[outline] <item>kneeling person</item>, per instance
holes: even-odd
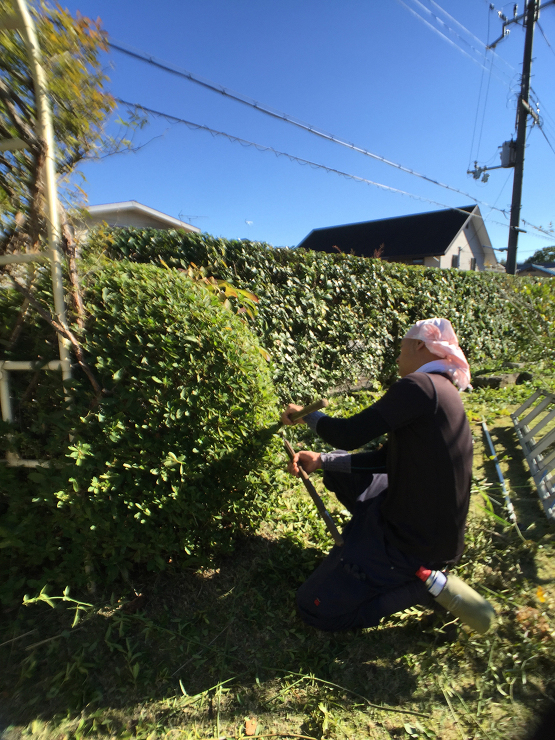
[[[335,419],[317,411],[303,419],[325,442],[340,449],[332,453],[298,452],[288,468],[293,475],[298,475],[298,462],[309,473],[317,469],[324,470],[324,483],[353,515],[343,533],[344,545],[335,547],[297,592],[297,604],[301,617],[312,626],[331,631],[376,626],[381,618],[418,604],[426,605],[432,601],[424,585],[415,575],[420,565],[437,571],[457,562],[463,552],[465,523],[468,511],[472,468],[472,437],[459,393],[469,385],[470,377],[468,364],[449,321],[436,318],[415,323],[403,340],[397,362],[401,379],[392,385],[380,400],[358,414],[346,419]],[[349,454],[346,450],[354,450],[387,432],[387,442],[377,451]],[[290,404],[282,415],[282,424],[292,424],[288,415],[302,407]]]

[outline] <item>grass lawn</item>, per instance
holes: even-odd
[[[168,570],[162,574],[140,574],[116,595],[69,595],[93,605],[79,609],[80,621],[73,627],[76,603],[56,601],[54,610],[44,600],[2,612],[0,620],[0,726],[3,740],[23,738],[226,738],[250,736],[304,738],[523,738],[542,708],[555,699],[555,530],[550,527],[541,508],[508,415],[532,393],[534,383],[555,388],[554,376],[534,366],[535,381],[501,390],[478,390],[463,396],[475,440],[475,475],[466,551],[456,572],[492,601],[499,618],[493,633],[480,637],[461,625],[453,642],[442,624],[426,626],[426,611],[414,608],[385,620],[378,628],[348,633],[322,633],[306,627],[295,614],[294,593],[332,544],[301,484],[294,481],[273,518],[238,544],[236,552],[203,571]],[[486,417],[509,487],[523,537],[507,523],[495,468],[485,449],[480,421]],[[350,413],[371,401],[369,393],[332,400],[330,413]],[[327,504],[339,522],[346,516],[330,498]],[[288,436],[299,444],[301,432],[295,430]],[[495,514],[487,513],[486,495]]]

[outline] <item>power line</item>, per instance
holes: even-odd
[[[433,0],[428,1],[460,28],[465,33],[482,47],[483,51],[476,48],[438,17],[432,14],[434,18],[472,50],[482,58],[485,64],[487,61],[488,52],[491,56],[491,67],[493,67],[495,58],[501,60],[511,71],[511,75],[495,66],[496,69],[510,81],[515,71],[514,67],[503,59],[492,49],[488,49],[488,45],[486,44],[452,16]],[[421,6],[420,0],[412,0],[417,3]]]
[[[555,119],[551,115],[537,95],[535,91],[531,87],[531,93],[535,99],[535,103],[537,111],[542,113],[542,124],[544,128],[548,128],[551,134],[555,137]]]
[[[555,237],[555,235],[553,231],[550,232],[527,221],[523,218],[520,218],[521,222],[525,225],[530,227],[545,235],[545,237],[539,237],[542,238],[548,238],[551,242]],[[538,236],[540,235],[531,234],[531,236]]]
[[[470,169],[471,164],[473,156],[474,148],[474,143],[479,112],[480,106],[483,83],[484,75],[485,68],[482,68],[479,91],[478,99],[473,130],[471,142],[471,146],[468,165],[467,169]],[[479,146],[476,155],[477,160],[479,153]]]
[[[540,21],[537,21],[537,25],[548,46],[554,55],[555,55],[555,51],[552,46],[547,37],[542,27],[539,22]]]
[[[484,58],[484,64],[479,64],[482,68],[482,76],[480,86],[479,101],[481,94],[482,84],[484,71],[487,71],[485,64],[487,61],[487,52],[491,51],[493,55],[504,62],[514,73],[515,69],[507,62],[493,51],[463,25],[447,12],[434,0],[429,0],[430,4],[435,7],[472,38],[480,45],[485,47],[486,54],[484,55],[480,50],[475,48],[441,19],[424,6],[420,0],[412,0],[412,1],[465,44],[473,51],[479,54]],[[458,50],[470,56],[438,30],[405,4],[402,0],[397,0],[414,15],[415,15],[434,31],[442,36],[450,43],[458,48]],[[555,52],[538,20],[537,25],[541,32],[549,48],[555,56]],[[547,142],[551,149],[555,152],[545,132],[540,124],[540,129]],[[493,57],[492,55],[490,66],[488,82],[488,91],[492,73],[493,63]],[[473,148],[476,125],[475,121],[471,147]],[[539,104],[540,100],[535,91],[531,89]],[[485,115],[485,107],[487,100],[487,93],[484,105],[483,117]],[[482,120],[482,130],[484,123],[484,117]],[[508,75],[499,69],[502,74]],[[488,30],[489,28],[489,15],[488,17]],[[472,57],[473,61],[477,61]],[[552,117],[547,114],[550,119]]]
[[[475,63],[482,67],[483,67],[482,63],[461,48],[453,41],[432,24],[410,7],[402,0],[397,0],[402,6],[438,35],[445,39],[449,44],[455,48],[461,53],[471,59]],[[437,18],[428,10],[427,12],[435,18]]]
[[[506,211],[479,200],[465,192],[403,166],[339,138],[329,133],[320,130],[310,124],[301,121],[287,114],[260,103],[242,94],[228,89],[218,84],[156,58],[144,52],[124,46],[110,39],[107,44],[112,48],[125,54],[175,75],[186,79],[229,98],[253,108],[272,117],[300,128],[308,132],[357,152],[438,186],[459,194],[484,206],[500,212],[506,217]],[[398,190],[397,192],[444,207],[450,207],[438,202]],[[526,224],[551,238],[551,234],[532,224]],[[393,191],[397,190],[388,186],[382,186],[376,183],[376,186]],[[349,178],[347,173],[337,172]],[[333,172],[333,167],[327,169]],[[371,180],[366,182],[373,184]],[[282,153],[285,157],[289,155]]]
[[[469,161],[467,169],[470,170],[474,148],[474,144],[477,124],[479,115],[482,92],[485,68],[486,67],[482,67],[478,99],[474,124],[471,143],[471,147]],[[488,18],[487,29],[487,40],[489,45],[490,29],[490,15],[488,12],[487,20]],[[482,120],[482,130],[484,121],[488,94],[487,92],[484,103],[484,112]],[[478,144],[476,152],[476,160],[478,159],[479,155],[482,131],[481,129],[480,136],[480,141]],[[488,93],[491,79],[491,65],[490,67],[490,74],[488,77]],[[486,55],[487,53],[487,46],[486,48]],[[438,5],[435,2],[434,5]]]
[[[489,37],[488,40],[488,44],[486,44],[452,16],[446,11],[434,0],[429,0],[431,4],[437,8],[441,12],[457,25],[462,31],[466,33],[479,44],[485,48],[486,52],[491,51],[495,57],[501,61],[510,69],[513,74],[516,70],[512,65],[500,56],[492,49],[490,50],[487,48],[489,43]],[[489,20],[489,13],[488,18]]]
[[[282,156],[301,165],[307,165],[315,169],[322,169],[326,172],[336,174],[349,179],[375,186],[381,189],[454,210],[468,215],[468,212],[412,193],[345,172],[341,170],[277,150],[272,147],[254,142],[214,129],[202,124],[198,124],[139,104],[126,101],[120,98],[114,98],[117,102],[131,108],[137,109],[177,124],[182,124],[193,130],[200,130],[208,132],[215,137],[219,136],[227,139],[233,143],[238,143],[245,147],[252,147],[261,152],[269,152],[274,154],[278,157]]]
[[[206,131],[215,137],[220,136],[227,139],[233,143],[238,143],[245,147],[252,147],[262,152],[271,152],[278,157],[282,156],[301,165],[307,165],[315,169],[322,169],[327,172],[380,188],[384,190],[409,197],[413,199],[425,202],[468,215],[468,211],[458,208],[424,197],[420,196],[355,175],[281,151],[269,146],[263,145],[199,124],[135,103],[116,98],[117,102],[128,107],[140,110],[144,112],[164,119],[170,122],[187,126],[189,129]],[[471,198],[474,202],[506,215],[504,210],[478,200]],[[508,224],[491,220],[491,222],[508,228]]]
[[[419,0],[412,0],[412,1],[463,42],[473,51],[484,57],[484,62],[487,62],[487,56],[488,46],[484,45],[486,50],[486,55],[484,55],[477,49],[470,44],[443,21],[422,4]],[[430,23],[403,2],[402,0],[397,1],[418,18],[435,32],[441,36],[465,55],[470,57],[474,62],[478,61],[472,57],[459,47]],[[464,31],[477,41],[482,46],[482,42],[433,0],[428,1],[441,11]],[[478,145],[478,153],[484,124],[487,99],[487,91],[484,106],[480,134]],[[487,71],[486,67],[480,63],[482,70],[482,76],[480,86],[478,109],[479,108],[484,71]],[[538,25],[546,42],[555,55],[555,52],[538,21]],[[476,119],[474,125],[471,148],[471,160],[476,128],[478,113],[477,109]],[[547,135],[540,124],[540,129],[542,133],[551,149],[555,152]],[[492,74],[493,64],[493,57],[492,55],[490,66],[488,81],[488,92]],[[502,59],[508,67],[514,71],[514,69],[509,63]],[[531,89],[540,104],[538,95]],[[496,58],[503,59],[496,54]],[[508,75],[499,69],[502,74]],[[489,27],[489,15],[488,17],[488,29]],[[549,118],[551,117],[546,111]]]
[[[530,90],[530,94],[529,98],[534,104],[538,113],[538,115],[541,110],[543,120],[542,125],[549,128],[551,133],[555,134],[555,121],[538,96],[534,89],[531,86]]]
[[[473,196],[461,190],[424,175],[414,170],[380,156],[354,144],[343,140],[312,125],[299,120],[285,113],[275,110],[240,93],[232,91],[218,84],[198,76],[190,72],[171,65],[141,51],[127,48],[109,39],[108,43],[110,47],[127,55],[200,85],[205,88],[253,108],[258,111],[276,119],[283,121],[317,136],[386,164],[408,174],[415,176],[437,186],[451,191],[475,201]]]
[[[555,155],[555,149],[551,143],[549,139],[543,129],[543,125],[542,124],[538,122],[538,127],[552,151],[553,151]]]
[[[490,69],[490,74],[488,78],[487,86],[485,95],[484,104],[482,115],[482,119],[479,136],[477,148],[477,159],[479,154],[485,121],[486,113],[487,109],[487,105],[489,94],[491,78],[491,66]]]
[[[479,66],[484,68],[484,64],[476,58],[463,49],[435,26],[410,7],[402,0],[396,0],[405,8],[435,33],[440,36],[461,53]],[[417,0],[412,1],[418,4],[426,12],[462,40],[474,51],[478,52],[483,59],[484,55],[478,50],[467,42],[458,34],[428,9]],[[496,76],[499,82],[505,85],[510,84],[506,81]],[[500,73],[507,77],[507,74],[499,70]]]

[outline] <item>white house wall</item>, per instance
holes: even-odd
[[[470,219],[458,234],[444,255],[441,259],[441,267],[450,268],[452,265],[452,260],[454,256],[459,256],[458,269],[465,270],[472,270],[472,260],[475,259],[475,269],[481,271],[485,269],[483,249],[480,240],[480,236],[474,224],[474,219]]]
[[[443,262],[444,257],[440,256],[434,257],[429,256],[424,258],[424,266],[429,267],[433,267],[437,268],[447,266]]]

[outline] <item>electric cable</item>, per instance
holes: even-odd
[[[523,218],[519,218],[522,224],[527,226],[536,230],[546,236],[542,237],[540,235],[532,234],[528,235],[539,238],[548,238],[548,240],[552,241],[555,235],[554,230],[548,231],[541,227],[539,227],[529,222]]]
[[[432,13],[418,0],[412,0],[413,3],[417,3],[420,6],[451,33],[457,37],[463,43],[480,56],[486,63],[488,52],[492,58],[492,67],[493,65],[493,59],[497,58],[504,62],[511,71],[511,75],[496,67],[501,74],[510,79],[516,70],[509,63],[504,60],[493,50],[488,48],[489,42],[489,32],[487,45],[482,41],[446,11],[434,0],[429,0],[430,4],[434,6],[461,29],[465,33],[482,47],[484,51],[477,48],[471,44],[440,18]],[[488,15],[488,26],[489,24],[489,13]]]
[[[476,158],[478,159],[480,149],[484,126],[487,107],[487,103],[488,99],[491,80],[491,65],[490,67],[490,74],[488,78],[488,82],[485,95],[481,126],[480,131],[477,148],[477,154]]]
[[[477,124],[480,107],[481,98],[483,83],[485,68],[482,68],[478,98],[471,142],[471,147],[470,149],[469,162],[466,170],[470,170],[471,164],[473,159],[474,145]],[[488,43],[489,41],[489,25],[490,27],[489,18],[489,12],[488,15]],[[477,151],[476,160],[478,159],[478,153]]]
[[[413,3],[418,6],[426,13],[431,16],[434,20],[442,26],[448,31],[454,35],[474,52],[475,52],[481,56],[484,56],[480,50],[473,46],[465,39],[430,10],[419,0],[412,0]]]
[[[107,45],[116,50],[178,76],[189,80],[231,99],[246,105],[273,118],[283,121],[333,143],[340,145],[358,153],[376,160],[435,185],[451,191],[470,199],[475,200],[470,194],[441,182],[400,164],[387,159],[368,150],[321,130],[310,124],[301,121],[287,114],[260,103],[240,93],[232,91],[218,84],[176,67],[138,50],[133,50],[123,47],[121,43],[109,40]]]
[[[271,152],[277,157],[283,156],[293,162],[303,165],[307,165],[315,169],[320,169],[359,182],[374,186],[387,191],[407,196],[413,199],[425,202],[462,213],[469,216],[468,211],[439,202],[435,200],[420,196],[355,175],[343,171],[332,167],[301,158],[265,145],[260,144],[199,124],[139,104],[126,101],[120,98],[114,98],[118,102],[127,107],[137,109],[174,123],[185,125],[190,129],[206,131],[215,137],[220,136],[227,139],[233,143],[238,143],[245,147],[253,147],[261,152]],[[506,211],[469,196],[475,203],[497,211],[507,217]],[[508,228],[509,224],[491,220],[491,222]]]
[[[434,32],[445,40],[462,54],[470,59],[482,68],[484,66],[481,61],[467,52],[443,33],[439,29],[410,7],[402,0],[397,0],[397,2],[403,6],[413,15],[417,18]],[[509,83],[496,76],[496,79],[504,85],[508,85]],[[435,18],[437,17],[430,11],[427,11]],[[420,4],[418,0],[413,0],[413,2],[417,2]],[[507,77],[506,73],[500,72]],[[445,25],[441,20],[439,19],[442,24]]]
[[[178,76],[194,82],[206,88],[254,108],[260,112],[291,124],[325,139],[341,145],[425,180],[431,183],[460,194],[487,207],[492,207],[483,201],[479,201],[465,192],[442,183],[366,150],[344,141],[328,133],[321,131],[286,114],[263,105],[239,93],[236,93],[208,80],[199,77],[190,72],[176,67],[172,68],[169,64],[138,50],[131,50],[112,40],[108,40],[108,45],[116,50]],[[542,229],[531,224],[526,224],[551,238],[552,235]],[[425,199],[427,202],[449,208],[451,207],[436,201]],[[506,217],[506,210],[494,208]],[[504,226],[508,225],[500,222],[494,222]],[[414,196],[419,200],[419,196]]]
[[[542,35],[548,46],[554,55],[555,55],[555,51],[552,46],[547,37],[542,27],[539,22],[537,20],[536,24],[542,34]]]
[[[486,44],[446,11],[434,0],[429,0],[429,2],[458,26],[462,31],[466,33],[480,45],[485,47],[486,50],[492,52],[494,56],[506,65],[510,69],[512,74],[516,71],[514,67],[502,57],[493,49],[488,49],[489,43],[489,35],[488,38],[488,43]],[[488,10],[492,10],[492,4],[488,2]],[[489,20],[489,12],[488,14],[488,22]]]
[[[480,39],[473,34],[446,11],[434,0],[429,0],[430,4],[435,7],[466,33],[474,39],[478,44],[483,45]],[[469,46],[475,52],[482,53],[470,44],[440,19],[423,6],[420,0],[411,0],[420,6],[446,28],[457,36],[461,41]],[[490,16],[488,12],[488,44],[485,46],[487,58],[487,50],[491,51],[497,58],[502,60],[511,70],[516,71],[512,66],[492,50],[488,50],[489,40],[489,22]],[[537,25],[551,51],[555,56],[555,51],[538,20]],[[484,116],[482,120],[482,129],[480,133],[480,140],[478,144],[476,158],[478,158],[481,138],[484,123],[485,111],[485,107],[487,103],[487,92],[484,104]],[[471,149],[471,155],[470,159],[472,162],[472,152],[474,141],[476,124],[475,120]],[[544,130],[539,126],[551,149],[554,150]],[[480,85],[479,100],[480,101],[483,77],[485,67],[483,67]],[[493,57],[490,67],[490,76],[488,80],[488,92],[491,79],[491,74],[493,63]],[[538,96],[534,93],[536,99],[540,102]]]
[[[555,155],[555,149],[551,143],[549,139],[543,129],[543,125],[539,121],[538,123],[538,127],[545,139],[547,143]]]
[[[533,103],[535,105],[538,116],[537,121],[535,118],[528,134],[527,141],[535,123],[538,127],[552,151],[555,153],[555,149],[552,144],[545,130],[545,123],[544,118],[539,116],[540,107],[539,102],[535,94],[529,96],[529,103]],[[536,98],[536,102],[531,98]],[[551,134],[551,127],[547,127],[549,128]]]
[[[322,169],[326,172],[336,174],[349,179],[375,186],[381,189],[395,193],[405,195],[409,197],[463,213],[468,216],[468,211],[457,208],[380,183],[325,165],[284,152],[278,150],[272,147],[247,140],[240,137],[180,118],[136,103],[132,103],[116,97],[115,101],[128,107],[133,108],[177,124],[182,124],[193,130],[200,130],[205,131],[216,137],[220,136],[227,139],[233,143],[238,143],[245,147],[252,147],[261,152],[270,152],[279,157],[284,156],[291,161],[303,165],[307,165],[315,169]]]
[[[555,135],[555,119],[551,116],[549,112],[545,107],[543,103],[539,98],[535,90],[531,86],[530,91],[531,95],[535,99],[535,103],[536,109],[541,110],[544,121],[544,126],[546,122],[545,118],[549,119],[549,128],[551,132]],[[553,125],[553,129],[551,128]]]

